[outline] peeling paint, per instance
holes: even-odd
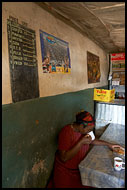
[[[45,160],[40,160],[40,162],[34,164],[32,168],[32,173],[34,174],[38,174],[40,170],[44,171],[48,171],[47,170],[44,165],[45,164]]]
[[[28,174],[29,176],[29,171],[25,170],[24,173],[21,184],[22,184],[23,187],[25,187],[25,184],[27,180]]]
[[[21,155],[22,153],[20,150],[17,155]]]
[[[41,172],[45,172],[47,173],[48,171],[46,167],[45,166],[45,160],[37,160],[35,164],[33,166],[31,170],[29,171],[25,169],[22,179],[21,186],[23,188],[30,187],[30,185],[32,185],[36,186],[36,181],[38,177],[40,170]]]

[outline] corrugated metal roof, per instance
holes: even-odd
[[[92,40],[96,43],[108,53],[119,52],[124,52],[125,50],[125,2],[37,2],[37,4],[48,11],[55,16],[76,29],[84,35],[86,36]]]

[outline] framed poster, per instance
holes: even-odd
[[[93,83],[100,82],[100,75],[101,77],[100,68],[100,63],[99,56],[93,54],[87,51],[87,68],[88,80],[88,84]]]
[[[42,63],[42,67],[43,73],[70,73],[71,69],[70,59],[69,48],[69,43],[64,41],[49,34],[40,30],[40,39],[41,45]]]

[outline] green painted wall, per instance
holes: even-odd
[[[75,120],[75,114],[82,109],[91,112],[93,115],[94,111],[93,89],[88,89],[77,92],[69,93],[60,95],[35,99],[31,100],[8,105],[3,105],[2,108],[2,187],[12,188],[17,187],[31,187],[42,188],[46,186],[49,177],[52,170],[55,152],[57,148],[57,142],[58,134],[61,129],[64,125],[69,123]]]

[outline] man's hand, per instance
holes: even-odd
[[[119,145],[114,144],[110,144],[109,147],[112,151],[113,150],[116,148],[120,148],[123,149],[123,147]]]
[[[84,136],[80,141],[80,142],[82,145],[85,144],[89,144],[93,141],[92,140],[91,136],[87,134],[87,135]]]

